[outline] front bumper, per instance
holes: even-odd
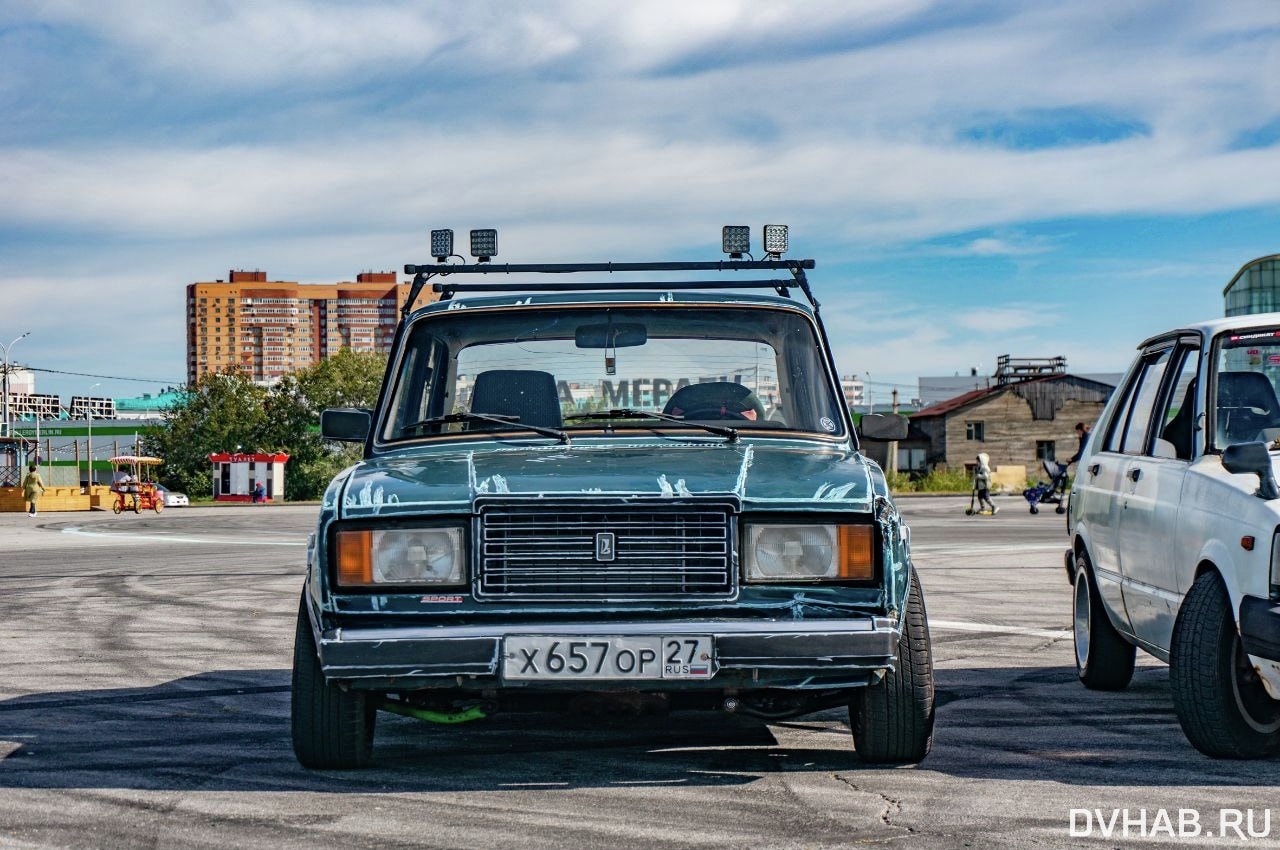
[[[428,687],[585,689],[632,688],[660,690],[754,687],[825,689],[866,685],[894,666],[900,632],[898,621],[889,617],[868,616],[849,619],[805,621],[624,622],[464,626],[417,626],[326,629],[316,635],[320,660],[325,676],[361,688],[424,688]],[[575,636],[710,635],[714,641],[716,673],[708,679],[583,682],[559,680],[506,682],[501,673],[503,641],[507,635],[536,635]]]
[[[1239,628],[1244,649],[1250,655],[1273,661],[1280,661],[1280,603],[1253,596],[1244,596],[1240,609]]]

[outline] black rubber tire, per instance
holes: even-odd
[[[1035,505],[1031,505],[1029,510],[1030,514],[1035,515],[1039,513],[1039,508]]]
[[[1060,504],[1055,509],[1055,513],[1060,515],[1066,513],[1066,507]]]
[[[923,595],[913,570],[901,636],[898,645],[898,661],[895,669],[886,673],[878,683],[861,689],[851,701],[849,711],[851,729],[856,752],[862,761],[873,763],[918,763],[929,753],[932,745],[935,715],[931,644]]]
[[[1269,698],[1244,654],[1228,594],[1220,576],[1211,570],[1198,577],[1183,601],[1174,625],[1170,657],[1170,681],[1175,710],[1186,737],[1196,749],[1213,758],[1246,759],[1267,757],[1280,750],[1280,703]]]
[[[1076,574],[1073,597],[1073,640],[1078,677],[1087,689],[1105,691],[1117,691],[1125,689],[1132,680],[1137,648],[1125,639],[1111,623],[1102,603],[1101,597],[1084,555],[1078,554],[1076,560]],[[1083,614],[1084,623],[1079,622]]]
[[[371,762],[376,713],[367,691],[344,690],[326,680],[322,671],[304,598],[299,610],[294,647],[291,704],[291,735],[294,752],[300,764],[306,768],[338,770],[362,768]]]

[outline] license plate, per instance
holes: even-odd
[[[624,680],[709,679],[714,673],[713,642],[711,636],[568,636],[517,635],[507,637],[504,642],[503,677],[509,680]]]

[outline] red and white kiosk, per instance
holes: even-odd
[[[264,493],[262,501],[270,502],[278,498],[283,499],[284,487],[284,467],[290,455],[283,453],[256,453],[225,452],[211,454],[207,456],[213,465],[213,497],[217,501],[252,502],[257,485],[261,483]]]

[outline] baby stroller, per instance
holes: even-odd
[[[1048,483],[1040,481],[1034,486],[1023,491],[1023,496],[1028,501],[1030,514],[1039,514],[1039,504],[1056,504],[1056,513],[1061,514],[1066,513],[1067,464],[1062,464],[1046,459],[1043,463],[1044,470],[1050,479]]]

